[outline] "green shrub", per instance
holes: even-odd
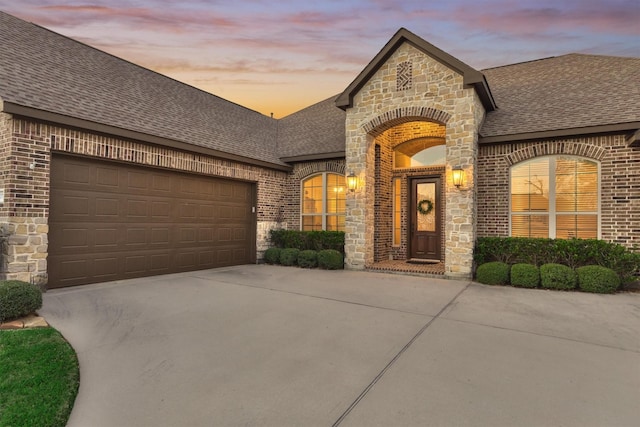
[[[266,250],[264,254],[264,261],[268,264],[279,264],[280,262],[280,258],[281,248],[271,247]]]
[[[581,290],[586,292],[601,293],[613,293],[620,287],[621,283],[620,279],[614,271],[605,267],[595,265],[579,267],[576,271],[578,278],[578,285]]]
[[[562,264],[575,269],[582,266],[591,265],[598,265],[612,269],[617,273],[623,283],[628,283],[636,279],[634,276],[640,274],[640,252],[635,252],[621,245],[595,239],[557,239],[535,238],[505,237],[482,237],[477,239],[474,254],[474,259],[478,265],[493,261],[501,261],[509,264],[524,263],[532,264],[539,266],[550,263]]]
[[[0,281],[0,321],[4,321],[8,319],[13,319],[25,316],[41,308],[42,304],[42,292],[37,286],[26,282],[14,280]]]
[[[540,275],[538,267],[531,264],[520,263],[512,265],[510,273],[510,281],[513,286],[529,288],[536,288],[540,282]]]
[[[295,248],[301,250],[314,250],[318,251],[326,249],[334,249],[344,254],[344,239],[345,233],[338,231],[310,231],[288,230],[270,230],[270,239],[273,246],[281,248]]]
[[[302,250],[298,255],[298,266],[305,268],[313,268],[317,266],[317,251],[313,250]]]
[[[279,259],[281,264],[285,266],[293,266],[297,265],[298,255],[300,251],[295,248],[287,248],[281,250]]]
[[[505,285],[509,283],[509,265],[505,263],[496,261],[483,264],[478,267],[476,271],[476,280],[481,283],[491,285]]]
[[[548,263],[550,264],[545,264],[540,267],[540,272],[541,286],[546,289],[567,290],[575,289],[577,284],[577,277],[575,271],[568,266],[554,263]]]
[[[318,252],[317,259],[319,267],[325,269],[329,270],[344,269],[344,261],[343,254],[337,250],[331,249],[326,249]]]

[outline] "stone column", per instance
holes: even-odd
[[[463,89],[456,102],[455,113],[452,118],[447,124],[446,135],[446,149],[447,167],[445,231],[446,246],[445,263],[445,273],[446,277],[458,279],[468,279],[472,277],[473,271],[473,255],[476,237],[477,220],[476,185],[476,169],[478,150],[478,132],[484,116],[484,110],[475,93],[472,89]],[[455,167],[461,167],[463,171],[463,184],[458,188],[453,184],[451,170]]]

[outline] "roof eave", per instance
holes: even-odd
[[[357,77],[336,99],[336,106],[344,110],[353,106],[353,98],[356,94],[395,51],[400,46],[406,42],[451,69],[463,76],[463,82],[466,87],[473,86],[478,92],[486,111],[492,111],[496,109],[496,105],[484,75],[456,58],[433,45],[404,28],[400,28],[395,34]]]
[[[627,138],[627,143],[628,141],[629,146],[636,147],[640,147],[640,129],[638,129]]]
[[[480,136],[478,143],[483,144],[500,143],[520,141],[545,139],[598,134],[611,133],[626,133],[630,131],[635,131],[634,135],[638,133],[638,129],[640,129],[640,122],[629,122],[627,123],[612,124],[575,128],[569,128],[535,132],[490,136],[486,137]],[[631,145],[638,144],[632,140],[633,136],[627,139]]]
[[[331,159],[346,158],[346,151],[336,151],[338,152],[323,153],[303,155],[284,157],[279,158],[284,162],[291,163],[302,162],[306,161],[325,160]]]
[[[213,149],[153,135],[78,118],[8,102],[0,100],[0,111],[11,114],[71,127],[119,137],[129,140],[133,140],[176,149],[183,151],[194,152],[210,156],[266,168],[284,171],[292,171],[291,166],[274,163],[242,156]]]

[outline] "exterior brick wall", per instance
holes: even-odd
[[[0,113],[0,154],[5,154],[1,157],[0,186],[5,190],[5,202],[0,208],[0,229],[4,239],[0,277],[46,283],[46,262],[48,238],[49,176],[50,157],[52,152],[67,153],[194,173],[257,182],[257,207],[258,235],[257,250],[259,259],[265,246],[264,238],[269,228],[282,226],[284,201],[287,196],[286,189],[288,173],[199,154],[181,151],[33,121]]]
[[[478,161],[478,236],[509,236],[509,174],[510,166],[537,156],[563,154],[590,158],[600,162],[600,223],[602,239],[624,245],[630,248],[640,245],[640,147],[630,147],[624,135],[619,134],[550,140],[512,143],[480,146]]]

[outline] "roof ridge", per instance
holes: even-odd
[[[502,68],[544,61],[554,59],[559,59],[564,57],[577,56],[582,56],[596,58],[613,58],[627,60],[639,60],[640,57],[626,56],[607,55],[586,53],[574,52],[564,54],[523,61],[510,64],[506,64],[487,68],[480,70],[482,72]]]
[[[492,67],[485,68],[480,70],[482,72],[489,70],[510,67],[515,65],[519,65],[536,62],[552,59],[559,58],[559,56],[552,56],[548,57],[522,61],[514,63],[501,65]],[[563,56],[567,56],[565,55],[560,55]]]

